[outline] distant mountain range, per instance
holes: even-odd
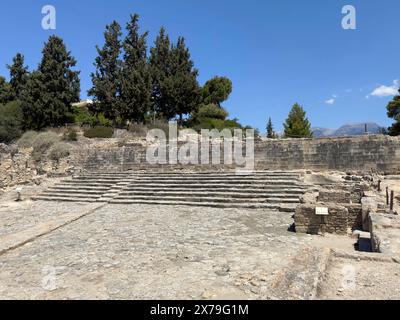
[[[338,129],[330,129],[318,127],[312,128],[314,135],[314,137],[318,138],[325,137],[352,136],[356,136],[365,134],[365,124],[367,124],[367,128],[368,132],[373,134],[381,132],[382,127],[375,123],[362,123],[358,124],[348,124],[344,125]]]

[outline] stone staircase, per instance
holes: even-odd
[[[212,172],[143,172],[95,173],[84,173],[62,182],[50,188],[38,196],[31,198],[35,200],[83,202],[102,202],[116,204],[147,204],[170,205],[183,205],[228,208],[258,208],[275,209],[283,211],[292,211],[299,202],[300,196],[304,194],[306,187],[300,181],[300,174],[295,172],[282,172],[260,171],[244,175],[239,175],[232,171]]]

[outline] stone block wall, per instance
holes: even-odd
[[[342,235],[346,235],[349,230],[359,229],[362,219],[362,210],[360,204],[345,205],[323,204],[305,204],[299,205],[296,209],[295,218],[295,224],[296,232],[312,234],[329,233]],[[316,215],[316,207],[329,207],[329,216],[322,216]]]
[[[331,170],[348,171],[346,170],[363,171],[368,171],[394,173],[400,173],[400,137],[391,137],[380,135],[367,135],[365,136],[355,137],[312,139],[304,139],[272,140],[256,144],[255,156],[256,162],[258,168],[284,169],[306,169],[318,171]]]
[[[302,169],[318,171],[334,170],[343,171],[369,171],[394,174],[400,172],[400,137],[391,137],[380,135],[372,135],[356,137],[320,139],[301,139],[271,140],[255,143],[255,165],[258,170],[293,170]],[[83,165],[85,169],[99,169],[103,168],[119,170],[126,170],[133,169],[139,165],[146,166],[146,145],[126,145],[125,147],[104,149],[84,150]],[[223,157],[223,146],[221,146],[221,157]]]

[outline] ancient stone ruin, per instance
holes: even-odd
[[[3,193],[0,197],[0,268],[0,296],[7,297],[94,298],[93,291],[105,298],[187,298],[296,299],[377,298],[400,297],[397,289],[400,283],[397,271],[400,260],[400,230],[399,207],[400,139],[377,135],[347,138],[260,141],[255,143],[254,172],[244,172],[235,166],[222,163],[187,165],[180,164],[150,165],[146,162],[146,142],[117,140],[77,146],[68,158],[60,161],[49,160],[38,162],[32,159],[29,149],[23,150],[14,147],[0,146],[0,186]],[[42,271],[25,262],[25,257],[36,261],[42,268],[59,268],[58,284],[51,288],[34,285]],[[22,281],[31,289],[21,290],[12,285],[18,274],[22,274]],[[16,202],[18,193],[23,201]],[[377,278],[375,272],[377,268],[381,271]],[[374,286],[374,292],[365,289]]]

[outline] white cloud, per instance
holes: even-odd
[[[336,100],[333,98],[326,100],[325,103],[331,105],[333,105],[334,104]]]
[[[394,80],[392,86],[388,86],[382,85],[376,88],[371,94],[372,96],[379,97],[384,97],[397,95],[400,83],[400,81],[398,80]]]

